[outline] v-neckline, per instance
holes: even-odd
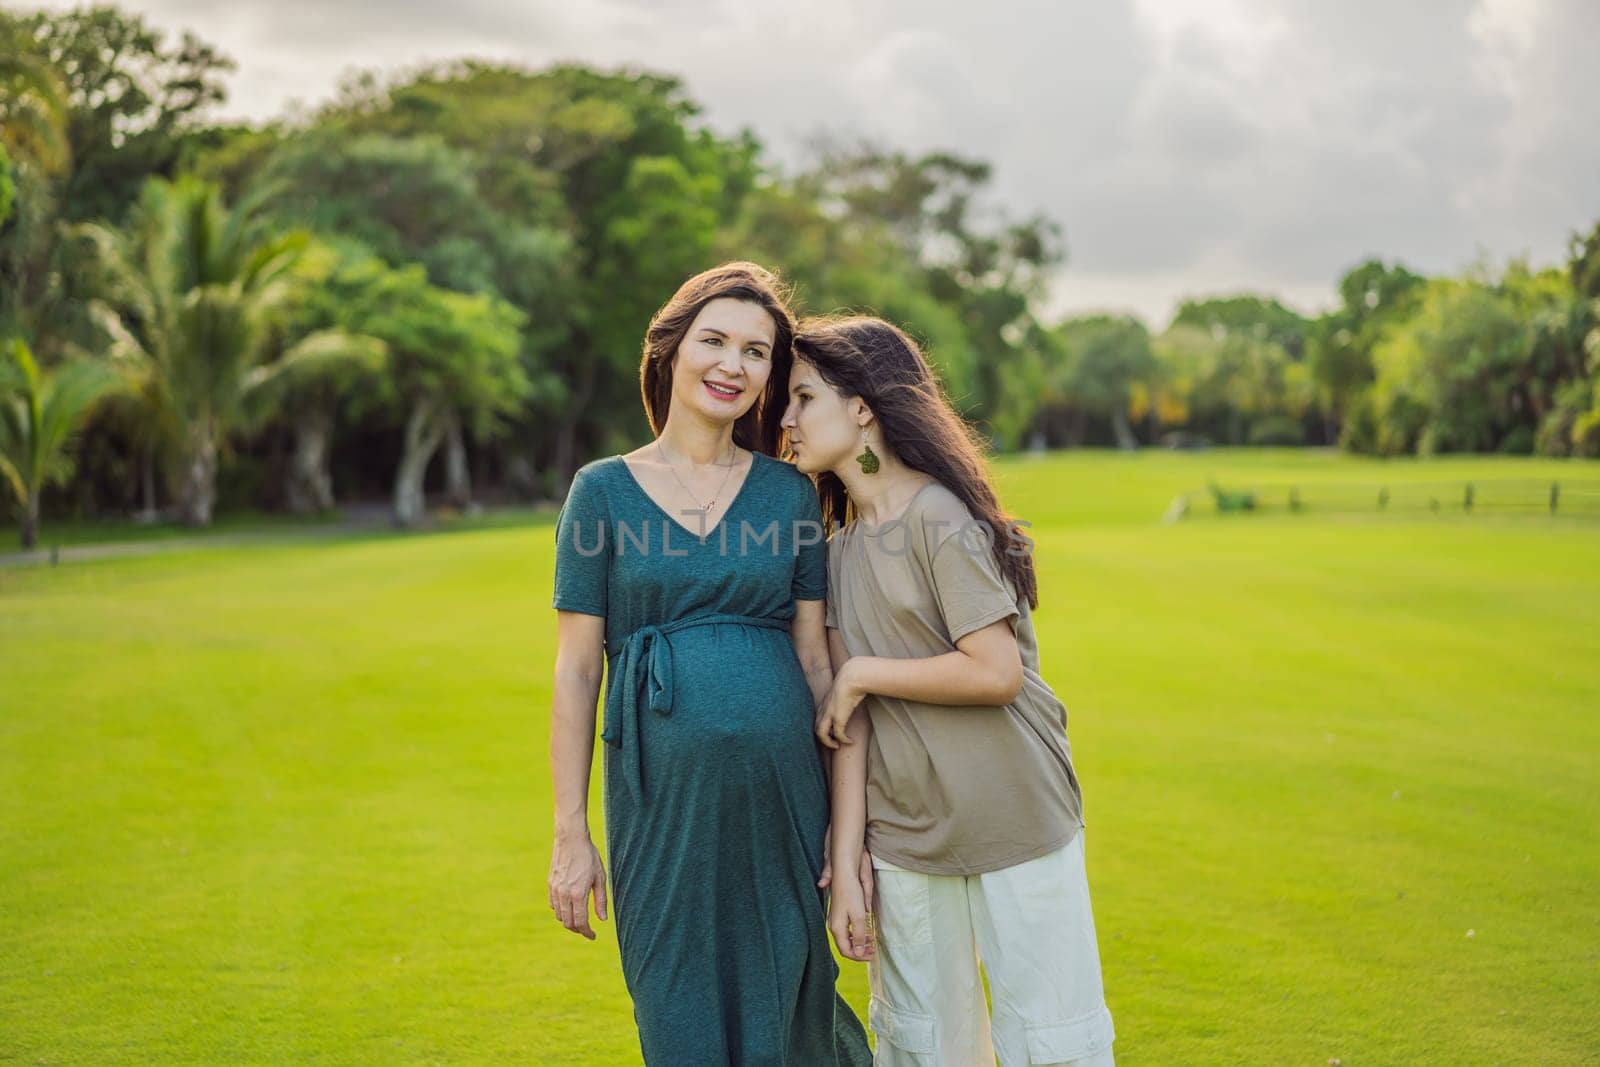
[[[765,458],[765,454],[752,449],[750,466],[733,498],[726,506],[717,522],[703,533],[688,528],[675,518],[653,498],[636,476],[624,457],[619,454],[616,458],[628,480],[634,488],[660,516],[697,541],[704,543],[727,522],[734,508],[744,496],[746,489],[754,477],[757,465]]]
[[[925,490],[936,484],[940,484],[937,479],[930,479],[922,484],[907,501],[900,513],[893,518],[879,523],[875,526],[869,528],[862,521],[859,516],[852,520],[851,525],[855,527],[856,531],[867,537],[875,537],[879,536],[884,527],[903,522],[910,514],[916,502]]]

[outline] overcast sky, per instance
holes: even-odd
[[[1015,217],[1041,211],[1064,226],[1069,259],[1055,286],[1052,309],[1127,308],[1160,329],[1184,296],[1267,290],[1308,312],[1330,304],[1338,275],[1364,257],[1383,254],[1428,272],[1456,271],[1483,255],[1497,264],[1516,254],[1549,264],[1564,258],[1567,234],[1600,218],[1600,0],[813,0],[806,4],[732,0],[271,0],[130,0],[160,28],[190,28],[239,62],[222,116],[258,119],[280,114],[291,101],[319,104],[353,68],[397,69],[423,61],[471,55],[534,65],[569,59],[605,67],[642,66],[679,75],[719,130],[750,126],[778,159],[793,160],[817,131],[868,135],[908,150],[946,149],[988,160],[995,168],[995,200]]]

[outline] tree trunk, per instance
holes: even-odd
[[[1115,407],[1112,412],[1113,428],[1119,449],[1126,450],[1137,450],[1138,442],[1129,425],[1125,411],[1120,407]]]
[[[216,493],[217,447],[213,426],[206,420],[191,428],[188,445],[180,474],[179,497],[179,517],[184,524],[193,527],[207,527],[212,521]]]
[[[146,447],[141,454],[141,477],[142,509],[136,516],[136,521],[145,524],[154,523],[158,518],[155,483],[155,447]]]
[[[439,405],[434,399],[429,399],[416,402],[407,422],[403,452],[398,466],[394,488],[393,509],[395,524],[402,526],[414,526],[423,516],[425,508],[424,484],[427,468],[444,434],[444,426],[439,414]]]
[[[293,423],[294,445],[286,496],[289,509],[296,514],[309,514],[331,510],[335,505],[329,468],[330,443],[334,420],[331,410],[320,404],[310,404],[297,413]]]
[[[586,411],[594,390],[596,375],[596,360],[590,359],[582,361],[578,389],[569,400],[557,433],[553,467],[558,484],[553,487],[557,498],[563,498],[580,463],[576,454],[576,434],[579,420]]]
[[[20,537],[22,549],[26,550],[33,549],[37,543],[39,520],[39,495],[36,489],[29,496],[21,510],[21,520]]]
[[[446,497],[451,505],[460,509],[470,508],[472,501],[472,486],[460,417],[458,412],[451,408],[444,416],[446,457]]]
[[[1087,416],[1081,408],[1073,408],[1068,418],[1067,433],[1067,445],[1071,448],[1077,448],[1082,446],[1087,430]]]

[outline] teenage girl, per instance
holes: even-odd
[[[1038,604],[1031,540],[999,506],[976,436],[948,402],[921,351],[900,329],[880,319],[859,317],[801,323],[783,425],[796,466],[816,479],[828,544],[826,626],[835,679],[818,717],[817,735],[833,752],[830,928],[842,955],[870,963],[869,1027],[877,1034],[876,1063],[896,1064],[1035,1064],[1112,1065],[1113,1024],[1104,996],[1085,866],[1081,791],[1070,757],[1065,708],[1041,676],[1031,612]],[[875,908],[858,872],[863,850],[870,854]],[[993,1017],[986,1008],[980,961],[993,994]]]

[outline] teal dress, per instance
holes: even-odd
[[[813,732],[814,702],[788,633],[797,600],[826,597],[826,549],[817,497],[809,479],[786,463],[756,452],[746,479],[720,520],[703,538],[689,516],[673,518],[650,498],[619,455],[597,460],[578,470],[558,520],[554,607],[605,617],[604,805],[614,916],[623,970],[646,1064],[866,1065],[872,1061],[864,1028],[835,989],[838,969],[830,950],[820,878],[829,813],[827,784]]]

